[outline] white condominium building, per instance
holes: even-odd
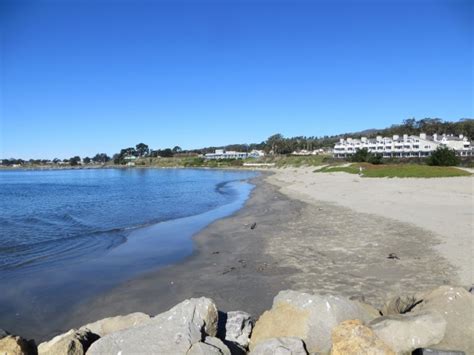
[[[205,159],[215,160],[224,159],[235,159],[256,158],[262,157],[266,154],[263,151],[259,150],[253,150],[249,153],[245,152],[227,151],[222,149],[217,149],[219,150],[215,150],[215,153],[209,153],[204,155]]]
[[[378,136],[374,139],[369,139],[365,137],[358,139],[349,138],[340,140],[334,147],[333,153],[335,158],[345,158],[353,154],[360,149],[367,148],[369,152],[381,154],[385,158],[401,158],[428,157],[438,146],[446,146],[456,151],[456,154],[460,156],[469,156],[474,155],[473,150],[468,139],[462,136],[445,135],[439,136],[435,133],[432,137],[422,133],[418,136],[405,134],[402,136],[395,135],[392,137],[386,137]]]

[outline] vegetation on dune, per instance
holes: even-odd
[[[455,166],[460,163],[460,159],[456,156],[455,151],[446,147],[438,147],[431,155],[427,160],[427,164],[433,166]]]
[[[315,166],[319,166],[323,164],[333,158],[329,155],[308,155],[304,156],[280,155],[271,155],[263,158],[258,161],[260,163],[270,164],[274,163],[276,167],[292,167]]]
[[[385,177],[394,178],[392,177],[405,178],[411,177],[418,178],[450,177],[461,176],[467,176],[472,175],[468,172],[457,168],[451,167],[432,166],[415,164],[404,164],[382,165],[377,165],[366,163],[356,164],[354,163],[349,165],[329,166],[324,167],[314,171],[323,173],[342,172],[353,174],[359,174],[362,166],[362,177]]]

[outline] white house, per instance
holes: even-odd
[[[390,137],[386,137],[378,136],[374,139],[369,139],[365,137],[358,139],[349,138],[340,140],[334,147],[333,153],[335,158],[345,158],[353,154],[360,149],[367,148],[369,152],[381,154],[385,158],[399,158],[428,157],[438,146],[446,146],[456,151],[456,154],[460,156],[469,156],[474,155],[473,150],[468,139],[462,136],[445,135],[439,136],[435,133],[432,137],[422,133],[418,136],[405,134],[401,137],[397,135]]]
[[[245,152],[227,151],[223,149],[218,149],[214,151],[216,152],[215,153],[211,153],[205,154],[204,158],[207,159],[211,160],[228,159],[235,159],[256,158],[262,157],[266,154],[263,151],[259,150],[253,150],[249,153]]]

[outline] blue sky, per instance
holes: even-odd
[[[460,0],[366,1],[273,1],[269,0],[215,1],[116,1],[110,0],[52,1],[0,0],[1,60],[0,157],[66,158],[76,154],[84,156],[102,152],[112,154],[121,148],[144,142],[154,149],[178,145],[184,148],[240,143],[260,142],[272,134],[320,136],[386,126],[409,117],[438,117],[449,120],[472,116],[473,44],[473,2]]]

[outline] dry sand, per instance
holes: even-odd
[[[466,285],[474,285],[474,254],[473,245],[474,231],[473,227],[474,219],[474,202],[473,195],[474,177],[433,178],[427,179],[405,178],[366,178],[344,173],[313,173],[314,168],[306,168],[292,169],[277,169],[275,174],[267,180],[281,187],[280,191],[293,198],[298,198],[310,203],[318,203],[322,201],[332,202],[359,212],[368,213],[411,224],[431,232],[440,238],[441,243],[435,248],[456,267],[460,283]]]
[[[153,315],[165,311],[186,298],[208,296],[215,300],[220,310],[245,310],[257,316],[271,307],[273,297],[281,290],[289,288],[305,292],[341,294],[350,297],[362,299],[378,307],[391,296],[427,290],[443,284],[461,284],[460,265],[464,275],[469,274],[470,241],[472,224],[471,179],[429,180],[365,180],[352,175],[331,175],[314,174],[308,169],[277,170],[273,176],[256,178],[256,187],[244,208],[232,216],[216,221],[195,237],[196,249],[194,255],[177,265],[154,271],[128,282],[73,310],[64,329],[75,327],[107,316],[142,311]],[[452,253],[459,256],[468,264],[458,265],[448,252],[440,254],[447,238],[439,231],[452,232],[448,237],[461,233],[462,250]],[[389,253],[395,253],[400,259],[388,259]],[[401,211],[405,205],[410,211]],[[253,223],[257,223],[256,228],[250,228]]]

